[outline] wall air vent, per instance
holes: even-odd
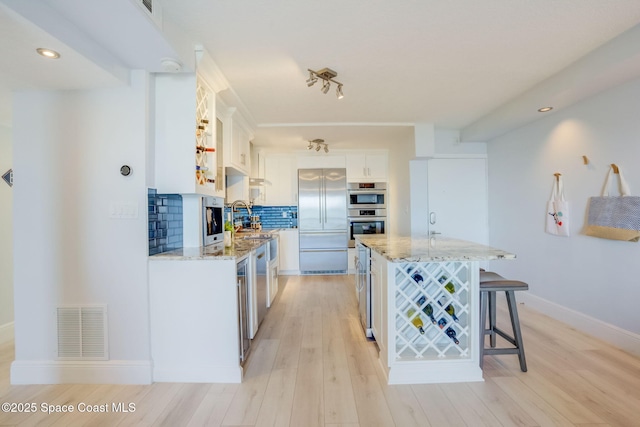
[[[150,14],[153,14],[153,0],[142,0],[142,5],[147,9]]]
[[[138,5],[145,14],[160,28],[162,28],[162,11],[161,6],[158,0],[130,0]]]
[[[108,360],[107,331],[107,310],[106,305],[93,306],[66,306],[57,308],[57,325],[58,359],[63,360]]]

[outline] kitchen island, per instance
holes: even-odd
[[[379,348],[379,362],[389,384],[409,384],[483,381],[482,371],[479,365],[479,261],[513,259],[515,255],[504,251],[475,243],[443,237],[428,237],[381,235],[369,236],[363,235],[356,238],[357,242],[371,249],[371,297],[372,331]]]

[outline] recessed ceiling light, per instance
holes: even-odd
[[[50,49],[42,48],[37,48],[36,50],[38,54],[47,58],[53,59],[57,59],[60,58],[60,54],[57,52]]]
[[[547,112],[552,110],[554,108],[552,107],[544,107],[539,109],[538,108],[538,112]]]

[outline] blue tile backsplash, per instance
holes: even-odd
[[[288,228],[298,227],[297,216],[297,206],[254,206],[250,209],[252,210],[252,215],[258,215],[263,229]],[[234,213],[234,221],[241,219],[245,228],[250,228],[250,219],[246,210],[242,208],[239,208],[239,212]],[[225,217],[230,210],[229,208],[225,208]]]
[[[183,247],[183,217],[182,196],[177,194],[157,194],[157,190],[153,189],[148,189],[148,193],[149,255],[153,255]]]

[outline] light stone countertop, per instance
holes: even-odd
[[[255,234],[274,234],[272,238],[251,239],[239,237],[233,239],[232,247],[225,247],[222,243],[210,245],[202,247],[186,247],[150,256],[147,258],[151,261],[182,260],[238,260],[246,256],[253,250],[275,238],[275,233],[267,233],[264,232]]]
[[[505,251],[477,243],[440,236],[435,237],[417,236],[375,235],[367,236],[356,236],[356,241],[363,244],[392,262],[436,262],[459,261],[477,261],[507,259],[515,259],[516,255]]]

